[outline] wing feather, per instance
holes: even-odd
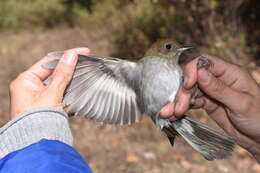
[[[107,117],[105,118],[101,121],[105,121],[109,124],[112,124],[114,116],[113,111],[114,113],[114,107],[113,103],[114,101],[113,96],[114,98],[114,93],[111,91],[113,87],[114,89],[115,85],[114,87],[115,83],[111,83],[110,87],[107,87],[107,92],[105,92],[109,95],[105,98],[106,100],[106,104],[104,110],[105,110],[104,113],[104,117]]]
[[[135,63],[114,58],[105,58],[94,55],[85,56],[83,55],[79,55],[79,59],[72,79],[65,92],[63,102],[64,106],[67,106],[68,113],[83,116],[90,119],[107,124],[118,124],[123,125],[128,124],[132,124],[139,121],[141,116],[138,105],[137,104],[136,95],[132,88],[126,83],[124,78],[120,71],[120,65],[134,69]],[[47,55],[53,57],[53,60],[43,65],[45,68],[54,69],[58,63],[64,52],[54,52]]]
[[[86,81],[83,83],[78,87],[73,90],[72,89],[71,91],[69,86],[65,92],[64,101],[63,99],[63,104],[67,106],[68,105],[70,105],[76,102],[78,98],[79,98],[83,95],[84,95],[85,92],[90,92],[89,89],[91,87],[91,83],[93,83],[95,79],[96,81],[97,79],[100,75],[99,73],[94,73],[88,76],[86,76],[86,79],[82,79]]]

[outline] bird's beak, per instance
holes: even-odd
[[[189,49],[194,48],[193,46],[183,46],[177,49],[179,52],[182,52]]]

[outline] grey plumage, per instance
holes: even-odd
[[[171,144],[173,145],[175,136],[180,135],[196,150],[199,152],[208,160],[224,158],[230,156],[235,144],[235,140],[231,137],[222,131],[211,128],[187,117],[171,122],[167,119],[160,118],[159,113],[162,107],[166,104],[173,101],[182,81],[182,71],[178,63],[179,56],[184,49],[177,46],[170,40],[166,40],[158,43],[148,51],[144,58],[135,63],[133,62],[116,58],[102,57],[91,55],[85,56],[80,54],[76,69],[71,82],[66,89],[63,102],[63,105],[67,107],[68,113],[83,116],[107,124],[118,124],[122,125],[131,124],[138,122],[143,114],[149,115],[157,127],[159,127],[168,137]],[[43,65],[45,68],[54,69],[64,52],[53,52],[48,55],[55,59]]]
[[[227,157],[231,155],[231,151],[233,151],[234,147],[234,138],[219,130],[211,128],[189,117],[185,117],[176,121],[169,126],[173,127],[192,147],[203,155],[205,159],[210,160],[218,159],[222,159]]]
[[[80,55],[78,63],[72,80],[65,91],[65,96],[63,101],[63,105],[66,106],[69,114],[83,115],[87,118],[108,124],[118,124],[122,125],[131,124],[140,121],[141,115],[138,108],[136,100],[136,95],[132,88],[128,86],[118,70],[118,65],[121,64],[131,67],[137,65],[134,63],[114,58],[103,58],[92,55],[86,56]],[[54,69],[63,53],[61,52],[54,52],[48,55],[55,58],[54,60],[43,65],[45,68]]]

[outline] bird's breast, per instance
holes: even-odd
[[[182,71],[180,67],[169,62],[163,61],[152,60],[147,62],[143,63],[140,86],[140,92],[139,97],[143,107],[144,112],[148,114],[148,115],[152,115],[158,113],[164,105],[170,102],[174,101],[177,91],[181,83],[182,75]]]

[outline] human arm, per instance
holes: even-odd
[[[68,122],[68,116],[62,109],[61,103],[64,91],[72,76],[77,60],[77,54],[88,54],[89,50],[86,48],[78,48],[66,52],[56,69],[53,72],[49,70],[42,68],[42,64],[50,60],[50,57],[45,57],[29,69],[18,76],[10,85],[10,94],[11,98],[10,113],[12,119],[0,129],[0,158],[3,157],[0,161],[0,167],[1,171],[5,167],[10,168],[15,165],[8,166],[13,160],[20,161],[23,159],[29,159],[33,157],[30,148],[39,144],[42,139],[49,139],[47,143],[53,143],[54,139],[59,145],[63,144],[72,145],[72,137]],[[52,160],[52,158],[59,158],[63,156],[62,153],[72,156],[70,151],[72,150],[76,152],[73,148],[67,148],[62,152],[56,152],[55,148],[49,149],[55,154],[53,155],[43,154],[47,151],[44,150],[34,150],[36,154],[40,153],[39,157],[43,157],[46,159],[44,163],[48,163],[47,167],[52,168],[53,164],[51,164],[58,160]],[[52,79],[48,85],[44,85],[43,81],[51,75]],[[19,169],[19,172],[26,172],[30,165],[21,167],[24,169]],[[40,163],[38,158],[32,163],[34,164]],[[76,159],[83,161],[83,159],[78,155]],[[59,162],[62,165],[66,168],[66,164]],[[33,171],[39,171],[36,166]],[[31,152],[22,152],[29,150]],[[21,152],[26,155],[20,154]]]
[[[72,76],[77,60],[77,52],[88,54],[89,50],[86,48],[78,48],[78,49],[67,51],[57,67],[53,72],[42,67],[42,63],[48,62],[51,58],[47,56],[42,59],[27,70],[21,73],[10,85],[10,116],[12,120],[2,127],[0,132],[1,144],[4,148],[0,149],[6,153],[22,148],[43,138],[60,140],[71,145],[72,141],[71,133],[67,121],[67,114],[62,109],[61,103],[64,91]],[[51,75],[52,80],[48,85],[44,85],[43,81]],[[63,129],[60,132],[57,128]],[[9,142],[5,144],[3,141]]]
[[[28,146],[24,148],[11,153],[2,159],[0,159],[0,172],[17,173],[17,172],[22,173],[26,173],[30,172],[37,173],[56,172],[69,173],[90,173],[92,172],[85,161],[75,149],[69,145],[68,145],[57,140],[53,140],[41,139],[41,140]]]

